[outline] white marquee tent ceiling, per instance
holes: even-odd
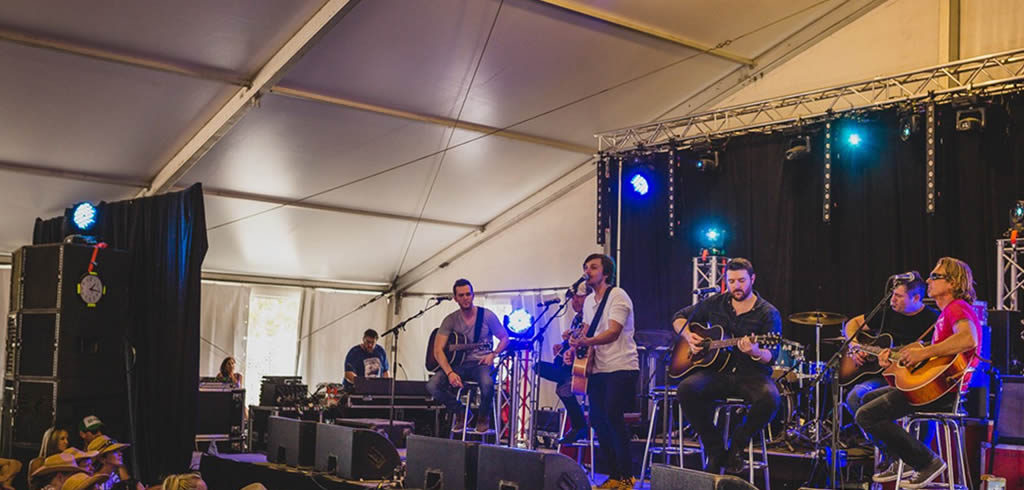
[[[254,102],[175,183],[207,186],[207,219],[211,248],[204,266],[211,270],[296,277],[388,283],[589,161],[596,150],[594,132],[651,121],[677,109],[703,90],[739,70],[755,70],[771,50],[797,53],[816,38],[881,3],[876,0],[650,0],[574,2],[580,6],[645,25],[647,29],[707,46],[732,41],[712,54],[554,6],[555,0],[354,0],[283,71]],[[140,193],[210,118],[292,38],[326,2],[302,0],[135,2],[43,2],[20,0],[0,3],[0,171],[0,251],[10,251],[30,241],[33,218],[55,216],[73,202],[128,199]],[[491,128],[509,128],[514,134],[486,134]],[[452,129],[452,120],[478,125]]]

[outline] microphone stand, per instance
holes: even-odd
[[[449,298],[440,297],[434,299],[434,304],[427,306],[414,315],[400,322],[392,328],[382,333],[381,336],[394,335],[392,349],[392,358],[397,367],[398,357],[399,336],[409,322],[421,316],[427,311],[436,307]],[[397,375],[397,370],[391,375],[389,409],[389,428],[393,428],[393,424],[395,417],[395,391]]]
[[[880,312],[889,301],[895,287],[895,282],[890,276],[886,286],[886,293],[867,316],[858,329],[848,336],[813,380],[809,387],[817,387],[826,373],[830,373],[832,378],[832,397],[833,403],[831,420],[832,424],[832,431],[830,445],[830,469],[829,486],[834,489],[838,488],[837,481],[838,466],[839,432],[839,420],[842,408],[839,399],[839,362],[849,345],[861,331],[865,329],[871,319]],[[817,424],[818,432],[815,436],[815,455],[820,455],[820,436],[821,424],[819,420]]]
[[[529,449],[534,449],[536,438],[536,421],[535,416],[538,410],[540,378],[539,371],[536,367],[536,363],[540,361],[543,351],[544,337],[547,330],[555,318],[559,317],[570,301],[571,295],[567,295],[558,308],[537,331],[530,342],[535,348],[536,355],[533,372],[529,375],[532,379],[532,385],[534,388],[531,392],[530,420],[533,421],[530,426],[528,446]],[[551,303],[543,303],[543,309],[534,320],[532,327],[539,322],[551,307]],[[510,436],[510,447],[512,441]]]

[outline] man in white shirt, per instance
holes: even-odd
[[[590,420],[599,440],[599,448],[604,454],[604,460],[609,462],[609,479],[598,488],[633,488],[632,464],[628,446],[630,436],[625,425],[624,412],[635,400],[635,389],[639,372],[637,347],[634,338],[634,318],[632,301],[624,290],[613,286],[615,274],[615,262],[604,254],[592,254],[584,260],[583,269],[588,278],[586,282],[595,291],[586,298],[583,307],[583,320],[589,335],[570,339],[571,348],[566,352],[566,358],[571,365],[574,349],[593,348],[593,368],[588,378],[587,394],[590,402]],[[599,318],[595,319],[602,302],[604,306]]]

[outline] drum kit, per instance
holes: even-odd
[[[814,328],[813,358],[808,359],[808,348],[813,347],[791,340],[783,340],[778,356],[773,363],[773,377],[781,397],[780,405],[775,418],[768,427],[772,443],[785,446],[794,451],[794,443],[817,445],[828,437],[822,398],[822,394],[831,388],[828,378],[821,376],[821,372],[825,367],[821,352],[822,344],[838,344],[844,341],[843,337],[822,338],[822,329],[826,327],[841,326],[847,321],[847,317],[841,314],[818,311],[790,314],[789,321],[796,325]]]

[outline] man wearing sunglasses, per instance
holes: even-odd
[[[969,359],[969,367],[977,366],[980,334],[980,323],[970,304],[976,297],[971,269],[964,261],[950,257],[942,257],[927,279],[927,292],[942,311],[931,334],[931,344],[926,347],[913,349],[903,348],[897,353],[899,361],[906,365],[916,364],[934,357],[965,353]],[[947,464],[918,439],[912,436],[894,421],[904,416],[916,412],[950,412],[961,392],[953,389],[935,401],[923,406],[911,406],[902,392],[891,386],[875,390],[864,396],[862,405],[855,415],[856,423],[885,449],[890,457],[901,459],[915,471],[906,482],[900,482],[902,488],[923,488],[943,472]],[[892,481],[896,479],[895,464],[890,468],[874,475],[873,481]],[[879,362],[882,367],[890,366],[890,349],[879,352]],[[970,370],[963,375],[961,387],[968,387]]]

